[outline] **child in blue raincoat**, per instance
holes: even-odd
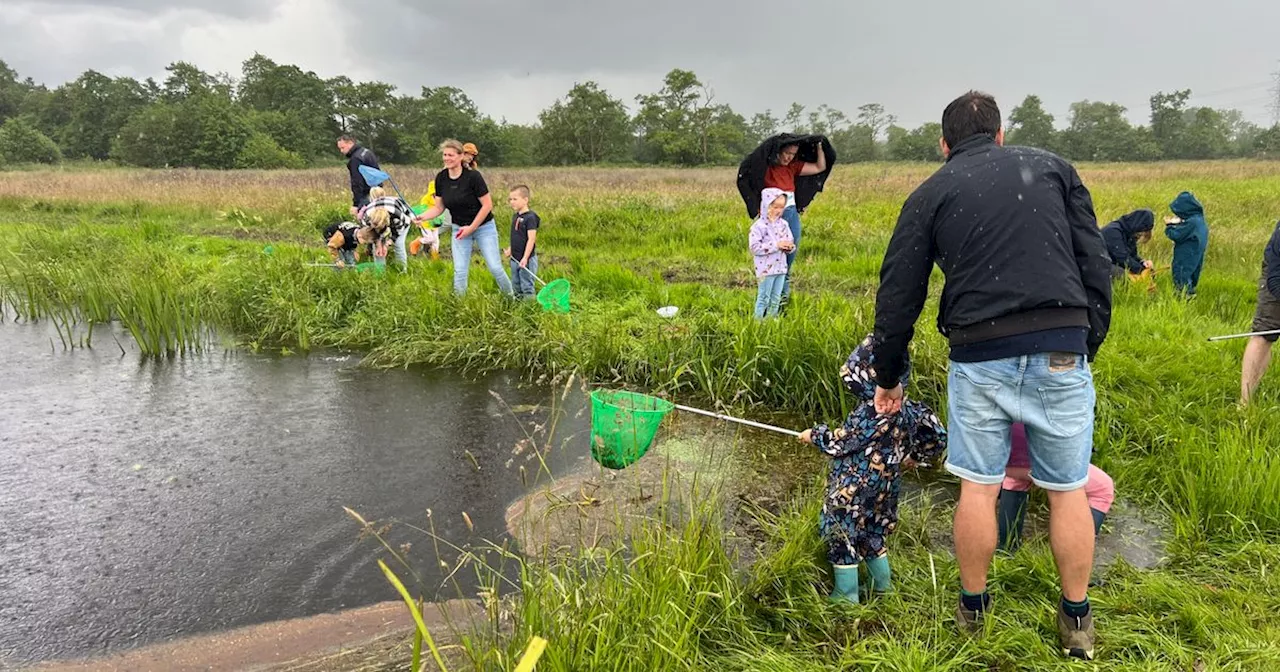
[[[1177,196],[1169,206],[1174,216],[1166,219],[1165,235],[1174,243],[1174,250],[1171,273],[1176,290],[1188,297],[1194,297],[1200,278],[1209,239],[1209,230],[1204,217],[1203,207],[1192,193],[1184,191]]]
[[[878,415],[873,404],[876,387],[872,336],[868,336],[851,355],[841,371],[841,380],[860,402],[840,427],[833,430],[826,425],[819,425],[802,433],[798,440],[814,445],[832,458],[820,524],[821,534],[827,546],[828,559],[833,566],[834,586],[831,600],[859,602],[858,562],[865,561],[872,579],[872,588],[877,594],[890,590],[891,575],[887,556],[886,537],[896,528],[902,468],[934,463],[946,448],[946,428],[936,414],[924,404],[908,399],[897,414]],[[905,390],[909,377],[909,365],[901,380]]]

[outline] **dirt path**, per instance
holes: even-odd
[[[232,671],[323,672],[406,669],[413,626],[410,614],[402,602],[388,602],[338,613],[270,623],[155,645],[105,657],[78,661],[57,661],[27,668],[33,672],[133,672],[144,671],[185,672]],[[461,623],[479,606],[469,601],[454,600],[429,607],[424,619],[437,644],[458,655],[448,623]]]

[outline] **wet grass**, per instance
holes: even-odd
[[[414,263],[407,275],[366,276],[303,266],[324,258],[316,230],[342,213],[341,176],[315,171],[270,175],[179,172],[25,173],[0,186],[0,300],[22,319],[50,319],[66,327],[65,347],[98,346],[83,325],[119,319],[150,354],[178,353],[208,344],[207,327],[234,334],[249,346],[336,347],[367,351],[370,364],[390,366],[419,362],[473,372],[512,368],[535,375],[573,372],[599,384],[632,385],[762,415],[833,420],[847,405],[835,374],[844,357],[870,328],[879,261],[902,198],[931,168],[863,166],[841,170],[805,218],[797,301],[785,319],[760,325],[749,318],[755,289],[745,248],[747,222],[728,171],[591,170],[494,172],[490,184],[530,181],[543,219],[542,278],[571,278],[574,313],[561,317],[500,299],[482,266],[473,266],[471,297],[453,299],[448,263]],[[1096,461],[1114,475],[1121,496],[1166,511],[1173,527],[1169,564],[1156,572],[1116,569],[1094,596],[1099,607],[1104,667],[1158,669],[1279,669],[1280,553],[1280,385],[1270,378],[1257,405],[1237,410],[1241,343],[1208,344],[1204,337],[1248,330],[1264,244],[1280,211],[1280,165],[1244,162],[1155,166],[1084,166],[1103,222],[1139,206],[1161,211],[1182,188],[1197,191],[1213,231],[1200,297],[1190,304],[1174,299],[1166,277],[1153,297],[1136,287],[1118,287],[1113,332],[1095,366],[1099,389]],[[995,567],[999,628],[979,644],[957,638],[947,622],[957,578],[949,553],[927,541],[950,511],[911,511],[893,543],[898,596],[875,606],[842,612],[824,603],[813,495],[769,516],[770,550],[748,577],[728,563],[714,514],[650,530],[644,552],[602,559],[590,566],[527,566],[516,620],[522,634],[549,636],[544,669],[1011,669],[1060,665],[1051,647],[1052,558],[1042,543]],[[934,299],[915,341],[916,394],[942,411],[946,345],[932,329]],[[1171,245],[1159,238],[1143,252],[1167,264]],[[681,307],[679,318],[663,321],[653,310],[667,304]],[[400,183],[417,187],[425,172],[406,171]],[[479,659],[495,669],[512,658]]]

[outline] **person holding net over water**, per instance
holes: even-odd
[[[375,263],[384,263],[390,247],[394,246],[396,262],[402,271],[407,270],[407,257],[405,240],[414,220],[414,215],[409,205],[399,197],[388,194],[382,186],[370,189],[370,202],[358,212],[362,223],[372,228],[375,233],[374,255]]]
[[[800,434],[798,440],[815,446],[832,458],[820,526],[833,570],[833,601],[859,602],[859,563],[864,561],[871,577],[874,594],[889,592],[891,576],[885,539],[896,529],[902,468],[934,463],[946,449],[947,431],[938,416],[924,404],[909,399],[896,414],[880,414],[873,404],[876,388],[874,337],[868,336],[849,357],[840,374],[841,380],[860,402],[838,429],[821,425]],[[905,390],[910,375],[909,363],[900,380]]]

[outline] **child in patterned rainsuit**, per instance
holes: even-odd
[[[933,411],[917,401],[907,400],[898,414],[878,416],[873,405],[875,386],[873,339],[869,336],[851,355],[841,371],[843,383],[861,401],[840,427],[834,430],[823,424],[801,434],[800,441],[814,445],[832,458],[820,528],[833,567],[834,585],[832,600],[859,601],[858,563],[866,561],[876,594],[889,591],[891,575],[887,557],[886,538],[897,526],[901,468],[932,464],[939,459],[946,446],[946,428]],[[907,386],[910,369],[902,377],[903,388]]]

